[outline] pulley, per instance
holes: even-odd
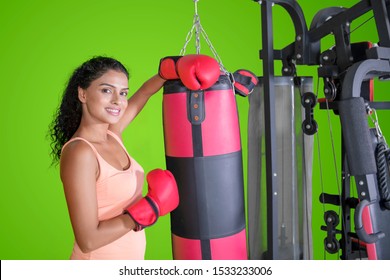
[[[318,125],[316,121],[314,119],[313,113],[313,109],[317,103],[317,99],[314,93],[310,92],[306,92],[302,95],[301,99],[301,103],[304,108],[305,112],[305,118],[302,123],[302,129],[304,133],[308,135],[312,135],[316,133],[318,129]]]

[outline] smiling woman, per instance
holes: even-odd
[[[71,259],[143,259],[146,245],[145,234],[142,229],[155,223],[158,217],[166,214],[173,210],[178,204],[177,186],[174,178],[170,172],[159,169],[153,170],[148,174],[149,192],[146,198],[142,198],[142,189],[144,178],[143,168],[130,156],[123,145],[122,132],[142,109],[150,97],[161,88],[165,80],[156,75],[150,79],[128,100],[128,73],[125,67],[117,60],[107,57],[96,57],[87,61],[75,70],[65,90],[62,101],[50,129],[52,141],[53,163],[60,163],[60,172],[75,238],[75,242]]]
[[[88,88],[84,89],[80,87],[78,89],[78,93],[80,102],[87,105],[84,121],[88,118],[92,121],[100,122],[101,121],[111,124],[118,122],[118,121],[127,107],[128,78],[126,73],[120,72],[116,70],[109,70],[100,77],[92,82]]]

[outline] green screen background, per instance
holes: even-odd
[[[48,126],[58,105],[67,79],[75,67],[95,55],[107,55],[117,58],[125,64],[131,72],[130,87],[132,93],[147,79],[156,73],[160,57],[179,54],[192,24],[194,13],[194,4],[192,0],[141,1],[118,0],[104,1],[97,0],[36,1],[17,0],[0,2],[0,79],[2,108],[0,114],[2,136],[0,140],[1,175],[0,200],[0,259],[68,259],[73,245],[73,235],[69,219],[58,168],[51,166],[49,141],[47,137]],[[244,68],[262,76],[262,64],[258,57],[261,44],[260,6],[251,0],[199,0],[198,11],[202,25],[226,68],[232,72],[240,68]],[[323,245],[324,233],[319,229],[323,222],[323,206],[317,201],[323,185],[327,192],[337,193],[337,186],[328,118],[333,134],[336,160],[340,157],[340,141],[339,120],[332,113],[328,114],[316,106],[315,117],[319,125],[319,132],[316,136],[321,144],[320,152],[315,146],[313,173],[313,247],[315,259],[337,259],[337,255],[324,254]],[[158,167],[165,167],[161,104],[162,96],[161,91],[149,101],[145,108],[124,133],[124,141],[129,152],[144,168],[146,172]],[[146,259],[172,259],[169,223],[169,217],[165,216],[154,226],[146,229],[147,239]],[[294,32],[290,18],[280,6],[274,6],[274,16],[275,48],[282,48],[294,40]],[[336,0],[317,1],[309,0],[300,0],[308,25],[317,11],[325,7],[336,6],[350,7],[358,1]],[[248,99],[237,97],[240,120],[246,186]],[[351,34],[352,41],[378,41],[373,19]],[[298,67],[298,75],[312,75],[316,84],[316,67]],[[387,112],[378,112],[383,132],[387,130]],[[385,99],[385,86],[378,84],[376,93],[379,99]],[[322,49],[327,49],[335,43],[330,37],[323,40]],[[201,53],[212,55],[208,46],[202,38]],[[352,24],[353,29],[373,14],[367,14]],[[187,47],[187,54],[195,52],[194,38]],[[275,65],[275,75],[279,75],[281,67],[278,61]],[[319,98],[323,96],[320,85]],[[320,165],[323,173],[321,183]]]

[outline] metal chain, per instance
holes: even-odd
[[[193,36],[193,35],[195,31],[195,42],[196,54],[200,54],[201,45],[200,42],[200,38],[201,34],[202,36],[209,47],[215,58],[220,66],[221,70],[228,76],[232,79],[232,75],[227,71],[223,64],[221,59],[218,54],[211,42],[207,34],[203,28],[200,22],[200,18],[198,14],[198,9],[197,4],[199,0],[192,0],[194,1],[195,9],[195,13],[193,21],[193,25],[191,29],[188,33],[186,37],[185,43],[183,47],[180,52],[181,56],[185,55],[186,49],[188,44],[191,40]]]
[[[198,10],[197,3],[199,0],[194,0],[195,12],[193,19],[193,24],[191,28],[186,37],[185,43],[183,47],[180,52],[181,57],[182,56],[185,55],[187,45],[191,40],[193,36],[195,29],[195,41],[196,53],[199,54],[200,50],[200,38],[199,34],[200,24],[200,19],[198,14]]]
[[[218,54],[211,42],[207,34],[203,28],[201,26],[202,36],[203,36],[211,51],[219,64],[221,69],[225,74],[229,74],[229,73],[224,66],[221,59]]]
[[[195,24],[194,23],[191,29],[188,33],[186,37],[185,43],[183,47],[180,52],[180,56],[181,56],[185,55],[186,49],[186,48],[188,44],[191,40],[194,32],[193,32],[195,28]]]

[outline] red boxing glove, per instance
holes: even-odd
[[[209,56],[203,55],[197,54],[199,55],[191,55],[183,56],[177,63],[177,71],[181,80],[185,86],[191,90],[195,90],[206,89],[210,87],[215,84],[218,79],[220,75],[220,67],[217,61]]]
[[[250,94],[258,83],[258,79],[256,75],[248,70],[241,69],[236,71],[233,74],[234,82],[235,92],[245,97],[246,96]]]
[[[200,90],[209,88],[216,83],[220,75],[220,67],[217,61],[213,58],[205,55],[197,54],[191,55],[166,57],[160,60],[159,74],[162,78],[167,80],[174,79],[180,79],[187,88],[191,90]]]
[[[179,76],[177,72],[176,65],[177,61],[183,56],[171,56],[163,58],[160,61],[158,74],[159,72],[160,77],[166,80],[170,80],[179,79]]]
[[[157,220],[159,216],[165,215],[174,210],[178,206],[179,198],[177,185],[174,177],[169,170],[155,169],[148,173],[146,179],[148,183],[148,194],[143,198],[133,205],[130,206],[124,211],[130,215],[136,224],[135,231],[138,231],[154,224]]]

